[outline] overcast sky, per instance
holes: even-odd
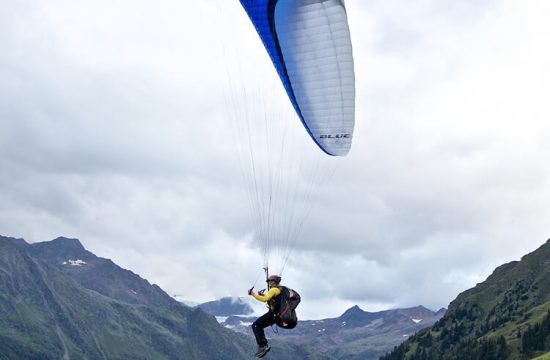
[[[180,299],[201,302],[225,296],[244,296],[252,283],[261,286],[261,260],[236,152],[231,99],[247,103],[227,85],[234,83],[265,88],[287,120],[298,123],[252,26],[237,0],[169,1],[3,0],[0,23],[0,234],[38,242],[62,236],[79,238],[87,249],[137,273]],[[531,252],[550,238],[550,89],[550,2],[543,0],[425,0],[409,1],[347,0],[356,71],[356,129],[350,154],[336,163],[334,174],[308,197],[311,208],[284,274],[284,283],[301,292],[300,318],[312,319],[337,316],[355,304],[368,311],[422,305],[435,310],[445,306],[461,292],[484,280],[495,267]],[[306,136],[302,142],[317,149]]]

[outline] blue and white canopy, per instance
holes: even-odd
[[[343,0],[240,0],[263,42],[270,56],[296,112],[310,135],[323,151],[330,155],[343,156],[349,152],[352,140],[355,119],[355,81],[352,49],[346,11]]]

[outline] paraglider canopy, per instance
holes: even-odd
[[[349,152],[353,135],[355,111],[355,81],[351,42],[345,6],[343,0],[239,0],[255,27],[275,67],[292,105],[310,136],[325,153],[336,156],[344,156]]]

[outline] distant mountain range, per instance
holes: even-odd
[[[430,328],[421,331],[382,359],[387,360],[429,360],[472,359],[495,360],[513,360],[532,359],[540,355],[550,352],[550,239],[545,244],[535,251],[525,256],[521,260],[508,263],[497,268],[485,281],[462,293],[451,303],[445,316]]]
[[[300,320],[299,325],[291,331],[280,330],[275,334],[268,329],[267,335],[282,341],[304,346],[311,355],[327,356],[331,359],[377,359],[409,336],[424,328],[431,326],[444,315],[445,309],[434,312],[421,306],[407,309],[401,309],[376,312],[365,312],[357,306],[353,306],[339,317],[320,320]],[[252,310],[248,302],[241,298],[225,298],[198,306],[204,310],[217,317],[221,324],[240,333],[251,335],[250,324],[255,320],[257,316],[248,316]]]
[[[84,248],[79,240],[60,237],[51,241],[30,244],[21,239],[0,236],[0,359],[222,359],[249,359],[256,349],[249,325],[255,318],[248,299],[225,298],[191,308],[173,299],[160,288],[130,271],[121,268],[110,260],[98,257]],[[299,326],[291,331],[280,330],[277,335],[268,330],[273,349],[268,358],[275,360],[307,359],[314,360],[345,359],[376,359],[417,331],[434,323],[443,315],[443,310],[436,313],[422,307],[370,313],[353,306],[338,318],[313,321],[300,321]]]
[[[0,359],[232,359],[250,359],[255,347],[249,325],[254,319],[248,299],[222,299],[192,308],[177,302],[157,286],[106,259],[101,258],[86,250],[77,239],[59,238],[46,242],[29,244],[23,240],[0,236]],[[274,360],[300,359],[321,360],[337,359],[358,360],[376,359],[382,354],[381,360],[447,360],[456,359],[513,360],[531,359],[550,352],[550,241],[521,259],[498,267],[487,280],[460,294],[449,306],[449,310],[431,311],[422,306],[371,313],[354,306],[337,318],[300,321],[298,327],[291,331],[279,330],[277,334],[269,333],[274,350],[268,356]]]
[[[225,297],[218,300],[202,303],[197,306],[204,311],[217,317],[228,317],[234,315],[240,315],[244,316],[251,315],[254,311],[251,305],[246,301],[241,298]]]

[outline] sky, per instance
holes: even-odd
[[[37,242],[62,236],[78,238],[88,250],[144,277],[180,300],[203,302],[226,296],[245,296],[250,285],[262,286],[262,259],[243,177],[250,169],[240,164],[234,123],[239,121],[239,111],[253,104],[257,117],[270,108],[276,118],[300,126],[252,26],[237,1],[222,0],[180,1],[3,0],[0,22],[0,234]],[[344,158],[324,160],[303,129],[293,126],[304,162],[330,163],[331,174],[307,194],[298,186],[296,202],[310,209],[295,218],[302,225],[282,280],[302,294],[301,319],[336,317],[355,304],[368,311],[423,305],[433,310],[446,307],[459,293],[484,280],[498,266],[535,250],[550,237],[550,105],[550,45],[550,2],[543,0],[434,1],[346,0],[353,50],[356,80],[356,123],[351,152]]]

